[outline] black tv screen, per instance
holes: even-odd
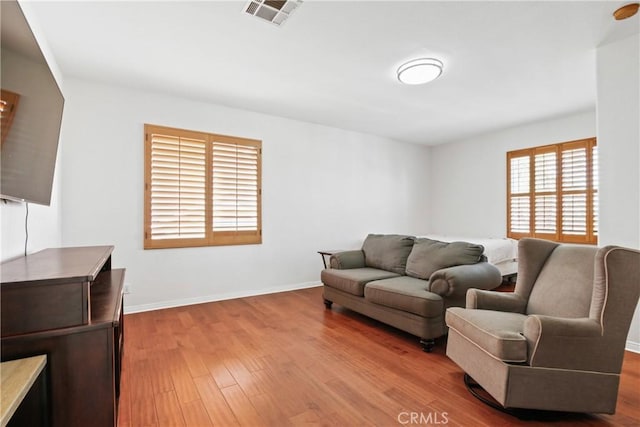
[[[64,100],[62,93],[32,32],[19,4],[15,1],[4,1],[0,1],[1,29],[0,87],[2,91],[2,101],[0,105],[2,125],[1,129],[0,164],[0,198],[50,205]]]

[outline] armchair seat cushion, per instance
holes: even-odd
[[[360,297],[364,296],[364,288],[367,283],[377,280],[391,278],[399,276],[398,274],[387,271],[371,268],[355,268],[353,269],[340,270],[338,269],[326,269],[321,272],[321,279],[323,284]]]
[[[527,362],[527,342],[522,333],[527,316],[519,313],[502,312],[487,310],[474,310],[455,307],[448,309],[446,315],[446,324],[471,341],[493,357],[504,362],[513,363]]]
[[[406,276],[374,281],[366,285],[364,292],[365,300],[377,304],[429,318],[433,317],[442,316],[444,310],[442,297],[426,290],[427,283],[426,281]]]

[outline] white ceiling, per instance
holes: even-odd
[[[306,0],[281,28],[243,13],[246,1],[46,2],[30,4],[65,78],[73,77],[162,92],[193,99],[379,135],[410,142],[438,144],[505,127],[596,108],[595,64],[596,46],[640,32],[639,16],[616,23],[611,13],[626,2],[612,1],[526,2],[336,1]],[[424,86],[403,86],[395,78],[395,69],[406,60],[422,56],[437,57],[446,64],[441,78]]]

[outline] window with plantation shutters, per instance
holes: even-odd
[[[596,138],[507,152],[507,235],[512,238],[533,237],[543,238],[563,242],[597,244],[598,204],[598,171]]]
[[[221,245],[261,244],[261,141],[150,125],[145,125],[145,204],[144,245],[145,249]]]

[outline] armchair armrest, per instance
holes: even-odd
[[[330,256],[330,264],[331,268],[338,269],[346,269],[361,268],[365,267],[365,258],[363,250],[350,250],[336,253]]]
[[[520,313],[524,314],[526,307],[527,301],[519,295],[511,292],[499,292],[477,289],[469,289],[466,295],[466,308],[471,309],[480,309],[507,312]]]
[[[476,264],[454,266],[438,270],[431,274],[427,290],[443,297],[456,297],[463,298],[469,288],[493,289],[501,284],[501,276],[499,270],[494,266],[486,262],[480,262]]]
[[[602,367],[607,365],[607,360],[609,353],[606,348],[606,344],[602,338],[602,326],[597,320],[588,318],[563,318],[541,315],[531,315],[525,320],[523,334],[527,341],[529,350],[529,362],[530,366],[602,371]]]

